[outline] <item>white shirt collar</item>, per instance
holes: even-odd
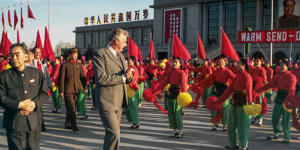
[[[117,51],[114,49],[108,44],[108,46],[107,46],[109,50],[113,53],[114,56],[117,57]]]

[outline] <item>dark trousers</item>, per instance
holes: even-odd
[[[103,150],[119,150],[120,140],[120,122],[122,113],[122,109],[118,111],[99,111],[100,116],[103,123],[103,125],[105,129],[105,136],[104,141]]]
[[[7,135],[7,139],[8,145],[9,150],[39,150],[40,148],[40,138],[41,134],[40,130],[24,132],[17,132],[13,130],[6,130]]]
[[[77,128],[76,117],[76,100],[77,102],[78,93],[65,93],[64,95],[66,111],[67,111],[66,114],[66,119],[65,126],[73,128]]]

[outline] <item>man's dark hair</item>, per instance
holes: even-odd
[[[42,49],[38,47],[34,47],[33,49],[32,47],[32,52],[35,53],[36,49],[40,49],[42,52]]]
[[[19,47],[23,50],[24,54],[28,54],[28,49],[25,43],[17,43],[13,44],[10,48],[10,50],[11,52],[14,48]]]
[[[240,60],[241,64],[245,66],[245,70],[248,71],[249,71],[250,65],[249,67],[248,60],[246,59],[242,59]]]
[[[295,6],[295,1],[293,0],[284,0],[283,5],[284,7],[288,1],[292,1],[294,4]]]
[[[128,59],[133,61],[135,63],[136,62],[136,58],[133,56],[129,56],[129,58]]]
[[[289,69],[289,61],[285,60],[282,60],[281,63],[282,64],[286,65]]]

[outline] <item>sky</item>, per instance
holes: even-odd
[[[84,26],[84,17],[98,16],[99,14],[103,18],[103,14],[120,13],[126,13],[126,11],[130,11],[133,13],[137,10],[141,10],[140,17],[141,18],[143,9],[149,9],[149,19],[153,19],[153,9],[148,6],[152,5],[154,0],[51,0],[52,11],[51,16],[52,22],[50,26],[50,30],[52,46],[55,47],[56,44],[62,41],[66,42],[75,43],[75,33],[73,33],[76,27],[80,26]],[[0,0],[0,8],[3,8],[5,19],[5,24],[6,30],[12,43],[15,43],[17,38],[17,32],[12,28],[8,26],[7,14],[8,10],[8,6],[10,6],[12,25],[13,23],[13,15],[14,5],[16,5],[17,12],[19,21],[17,26],[20,30],[20,38],[21,42],[27,43],[27,33],[29,33],[29,43],[36,40],[37,30],[40,30],[41,37],[43,43],[45,28],[45,26],[48,26],[48,8],[49,0],[29,0],[31,10],[32,10],[36,20],[30,19],[27,18],[27,4],[28,0]],[[22,30],[20,27],[20,11],[21,3],[23,3],[23,9],[24,27]],[[0,31],[3,31],[2,23],[1,21]]]

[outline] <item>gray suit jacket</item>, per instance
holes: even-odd
[[[108,48],[103,48],[96,51],[93,56],[93,65],[95,73],[95,85],[96,83],[95,92],[95,100],[96,108],[100,111],[117,111],[123,108],[128,106],[128,102],[126,88],[123,82],[122,74],[123,76],[128,67],[122,54],[119,54],[121,62],[118,60]]]

